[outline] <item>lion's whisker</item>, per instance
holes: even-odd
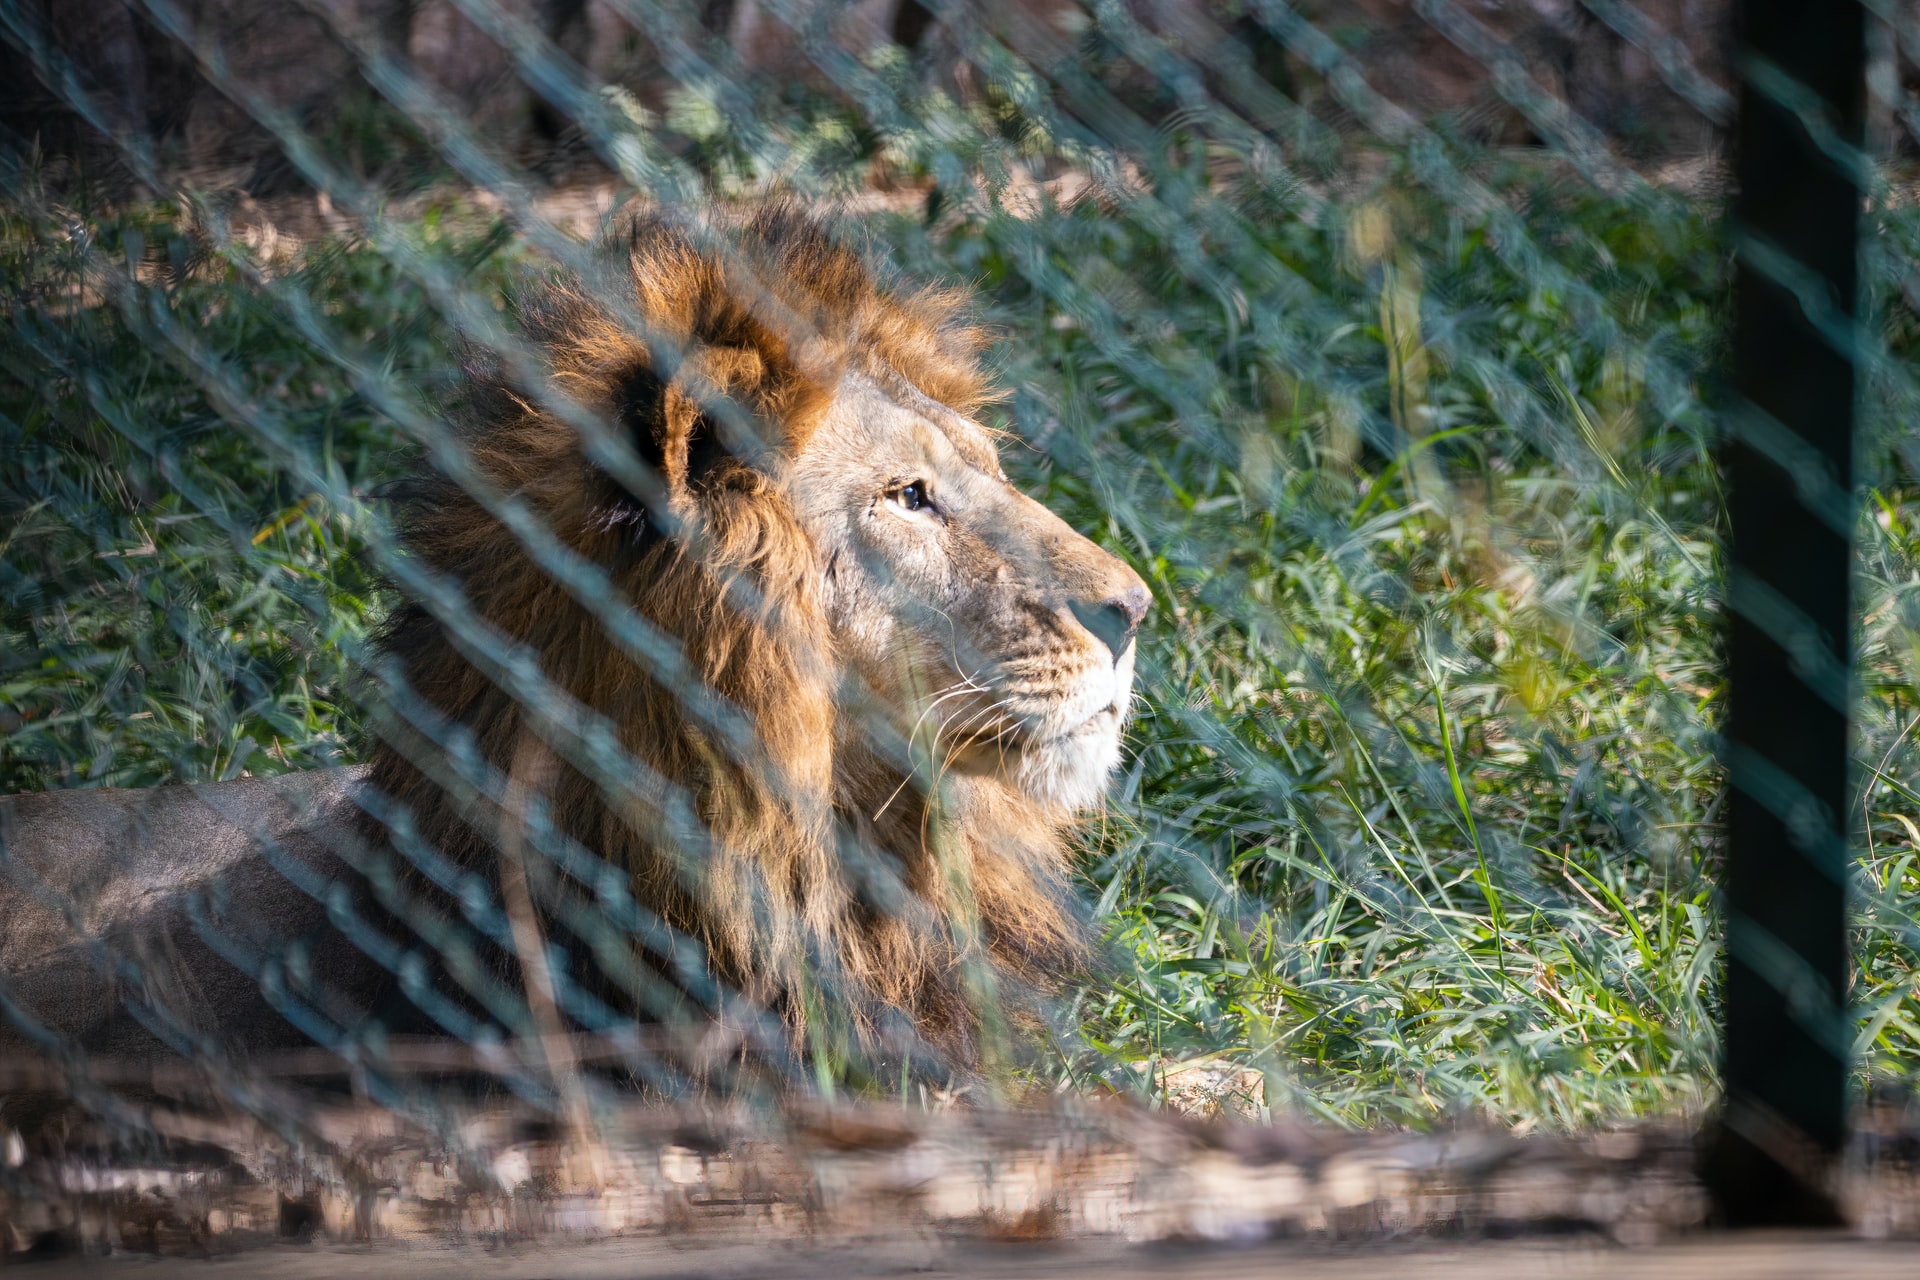
[[[969,744],[972,740],[972,728],[973,724],[996,711],[1010,706],[1015,698],[1010,695],[970,712],[947,727],[949,740],[961,746]],[[1002,725],[995,733],[1000,733],[1011,727],[1011,721]]]
[[[962,673],[963,681],[974,684],[983,692],[989,691],[985,684],[980,684],[978,674],[967,672],[958,652],[959,646],[959,631],[957,623],[947,611],[936,604],[926,606],[948,623],[949,631],[949,653],[953,668]],[[990,660],[982,657],[983,665]]]
[[[947,728],[949,732],[941,735],[947,743],[941,762],[933,771],[930,784],[937,786],[961,751],[974,742],[967,732],[973,723],[1011,704],[1013,698],[1007,697],[968,712]],[[916,764],[875,812],[872,820],[877,822],[913,779],[918,770]],[[915,732],[935,704],[965,692],[991,692],[991,690],[949,687],[949,691],[929,704],[915,724]],[[1004,725],[995,731],[995,736],[1003,734],[1010,725]],[[949,735],[958,727],[958,740]]]
[[[964,734],[951,743],[934,778],[935,786],[965,749],[976,744],[976,740]],[[1004,698],[970,714],[961,724],[966,725],[1011,704],[1013,698]],[[1012,725],[1007,721],[997,728],[991,738],[999,740]],[[1004,747],[1000,757],[1004,765]]]
[[[919,714],[907,736],[909,744],[914,740],[926,719],[940,703],[970,692],[992,692],[986,689],[973,686],[970,679],[964,678],[959,682],[947,686],[945,690],[929,701]],[[911,765],[910,757],[910,767],[901,782],[874,813],[871,819],[877,823],[887,810],[911,781],[918,767]]]
[[[932,698],[920,712],[907,736],[910,743],[917,735],[922,725],[935,708],[943,702],[970,692],[991,693],[989,689],[972,685],[970,681],[964,681],[952,684]]]

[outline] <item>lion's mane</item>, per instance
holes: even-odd
[[[428,477],[403,494],[403,539],[413,558],[462,586],[466,606],[572,701],[559,707],[522,703],[506,677],[417,601],[397,608],[381,642],[410,690],[444,719],[436,733],[392,715],[381,726],[372,781],[409,811],[417,834],[458,865],[493,872],[522,816],[450,779],[446,733],[465,734],[511,795],[540,795],[556,829],[628,874],[634,901],[705,945],[715,975],[782,1011],[797,1030],[821,1013],[795,990],[797,974],[835,993],[861,1035],[903,1022],[949,1053],[974,1051],[979,981],[1032,992],[1083,961],[1086,950],[1069,878],[1063,822],[993,777],[963,779],[936,810],[869,741],[820,605],[824,565],[784,497],[706,405],[726,400],[747,410],[789,451],[805,443],[847,369],[894,375],[966,415],[992,396],[964,293],[892,284],[805,215],[776,209],[729,230],[640,216],[616,246],[610,280],[557,282],[522,304],[523,330],[552,387],[598,419],[618,423],[665,481],[666,511],[611,479],[538,383],[495,360],[473,364],[465,420],[467,454],[488,485],[526,506],[560,541],[609,575],[613,594],[677,641],[693,674],[745,716],[761,757],[747,762],[688,713],[687,690],[664,688],[480,501],[452,479]],[[624,791],[583,764],[579,713],[600,717],[641,768]],[[602,304],[614,289],[632,312]],[[698,822],[675,816],[681,799]]]

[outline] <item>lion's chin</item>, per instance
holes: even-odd
[[[1099,805],[1121,755],[1121,717],[1115,710],[1101,713],[1071,733],[1048,739],[1026,741],[1014,750],[1001,753],[993,763],[996,772],[1018,792],[1046,808],[1065,814],[1079,813]]]
[[[953,750],[944,758],[944,767],[955,775],[997,779],[1027,800],[1063,818],[1098,807],[1120,759],[1130,691],[1124,675],[1116,685],[1084,691],[1075,699],[1027,722],[1003,723],[996,732]]]

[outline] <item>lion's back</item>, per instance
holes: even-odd
[[[256,1047],[299,1042],[301,1038],[260,988],[267,967],[322,975],[329,986],[363,999],[382,977],[328,919],[328,890],[350,884],[359,769],[331,769],[224,783],[131,790],[89,789],[0,797],[0,920],[0,966],[9,996],[38,1027],[0,1026],[0,1046],[38,1041],[42,1030],[92,1052],[148,1054],[159,1047],[143,1020],[165,1033],[215,1036],[223,1043]],[[302,999],[298,972],[280,999]],[[131,1016],[128,1003],[147,1006],[144,1018]]]

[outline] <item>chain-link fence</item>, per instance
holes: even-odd
[[[1555,3],[746,3],[631,0],[13,0],[0,6],[8,67],[0,651],[0,792],[59,792],[9,809],[3,1037],[21,1099],[53,1090],[130,1131],[145,1123],[118,1087],[165,1066],[296,1142],[311,1098],[335,1089],[443,1129],[484,1080],[571,1127],[629,1099],[814,1091],[903,1101],[1118,1089],[1184,1106],[1416,1126],[1470,1114],[1547,1128],[1700,1111],[1717,1095],[1722,981],[1724,438],[1738,438],[1798,480],[1802,504],[1854,536],[1852,673],[1830,637],[1792,651],[1855,713],[1843,880],[1852,902],[1851,985],[1796,1004],[1873,1097],[1893,1097],[1920,1061],[1914,909],[1920,851],[1920,553],[1910,67],[1920,30],[1905,8],[1869,6],[1865,152],[1777,65],[1733,57],[1727,6],[1707,0]],[[1858,323],[1829,299],[1862,416],[1853,477],[1724,406],[1734,239],[1724,218],[1737,81],[1794,115],[1866,192]],[[1744,263],[1796,289],[1795,261],[1746,244]],[[1738,609],[1778,638],[1775,596]]]

